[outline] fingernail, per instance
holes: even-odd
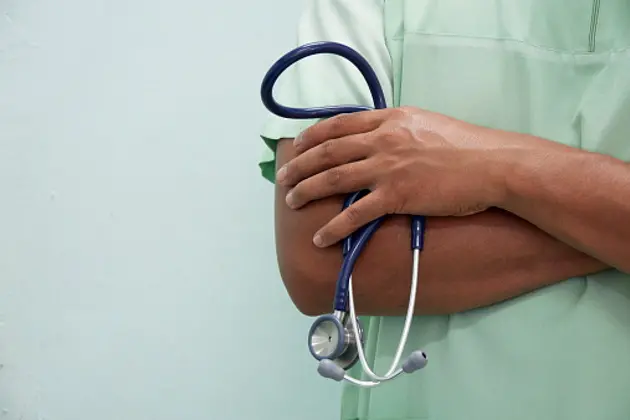
[[[321,235],[320,234],[316,234],[313,238],[313,242],[315,246],[320,247],[322,247],[324,243],[323,244],[323,239]]]
[[[285,201],[288,206],[292,208],[294,204],[294,201],[293,190],[290,190],[287,194],[285,198]]]
[[[299,145],[299,144],[302,140],[302,133],[300,133],[294,138],[293,145],[295,146]]]
[[[285,166],[282,166],[277,172],[276,177],[276,181],[278,182],[282,182],[286,178],[287,170]]]

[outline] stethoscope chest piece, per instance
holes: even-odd
[[[329,314],[323,315],[317,318],[312,325],[308,337],[308,343],[309,351],[315,359],[320,360],[327,359],[333,361],[336,365],[345,370],[349,369],[355,364],[358,359],[358,349],[352,324],[349,314],[340,312],[342,313]],[[363,330],[358,318],[357,323],[359,329],[358,334],[363,345]]]

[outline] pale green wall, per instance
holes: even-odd
[[[292,45],[301,1],[121,0],[3,0],[0,7],[0,327],[0,420],[317,420],[337,418],[339,385],[319,378],[304,342],[310,320],[295,313],[279,281],[272,244],[272,188],[259,178],[256,163],[261,147],[256,134],[264,114],[258,98],[259,83],[268,64]]]

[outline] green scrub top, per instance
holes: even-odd
[[[390,106],[411,105],[442,113],[476,124],[534,135],[630,161],[630,0],[389,0],[309,0],[298,26],[298,44],[324,40],[345,43],[362,53],[374,67],[387,93]],[[344,386],[341,418],[345,420],[630,420],[630,276],[611,270],[594,275],[572,279],[496,305],[449,316],[419,316],[414,319],[407,350],[425,349],[431,361],[425,369],[370,390]],[[360,73],[340,58],[317,55],[302,62],[282,78],[276,96],[287,105],[303,106],[353,104],[373,105]],[[397,317],[370,317],[367,323],[367,357],[378,373],[387,370],[395,352],[404,319]],[[270,116],[261,134],[267,145],[261,165],[262,175],[273,182],[275,140],[293,137],[315,121],[290,121]],[[351,371],[360,377],[360,365]],[[324,381],[321,386],[336,386]]]

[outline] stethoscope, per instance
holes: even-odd
[[[345,45],[332,42],[316,42],[301,46],[287,53],[271,66],[263,80],[261,88],[262,102],[270,112],[280,117],[291,119],[315,119],[328,118],[339,114],[386,108],[386,100],[377,76],[367,61],[356,51]],[[403,330],[394,359],[388,371],[383,376],[375,374],[366,361],[364,349],[364,336],[363,329],[356,314],[352,285],[352,273],[357,260],[368,241],[381,224],[383,218],[376,219],[363,227],[343,241],[343,262],[337,280],[332,314],[321,315],[314,322],[308,334],[308,346],[311,354],[319,362],[318,371],[321,376],[338,381],[343,380],[362,387],[373,387],[397,377],[402,373],[411,373],[424,367],[427,363],[426,354],[419,350],[413,351],[399,367],[402,353],[406,345],[414,311],[418,279],[419,254],[423,247],[425,224],[425,216],[413,216],[411,223],[411,246],[413,253],[413,265],[410,296]],[[374,108],[355,105],[345,105],[321,107],[299,108],[284,106],[276,102],[273,96],[273,87],[280,75],[297,61],[313,55],[325,53],[337,55],[350,61],[361,73],[368,85],[374,104]],[[366,381],[351,377],[347,372],[359,359],[364,372],[371,380]],[[361,191],[349,195],[343,203],[343,210],[370,192]]]

